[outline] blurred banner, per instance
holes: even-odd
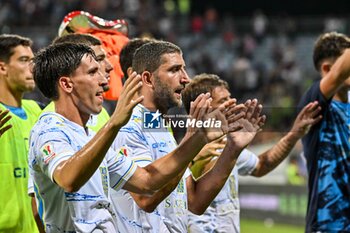
[[[277,223],[283,223],[295,225],[305,225],[305,217],[307,206],[307,188],[304,186],[278,185],[267,185],[245,184],[241,184],[239,188],[239,194],[241,210],[241,218],[273,221]]]

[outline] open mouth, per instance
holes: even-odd
[[[101,92],[97,92],[96,95],[97,96],[99,97],[103,97],[103,91],[99,91]]]
[[[176,94],[181,95],[182,90],[184,89],[182,88],[178,88],[180,89],[176,89],[175,92]]]

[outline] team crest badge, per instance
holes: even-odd
[[[56,156],[55,152],[53,150],[53,145],[52,145],[48,143],[49,144],[45,144],[41,149],[42,154],[44,159],[44,163],[47,164],[52,158]]]
[[[123,146],[123,147],[120,148],[119,152],[119,156],[126,156],[127,157],[128,156],[127,149],[127,148]]]

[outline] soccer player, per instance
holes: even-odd
[[[23,99],[24,93],[34,90],[35,85],[32,74],[30,69],[30,65],[34,56],[31,48],[32,42],[29,38],[25,38],[17,35],[8,35],[4,34],[0,36],[0,109],[4,114],[8,109],[10,118],[9,122],[12,126],[12,129],[5,133],[1,132],[0,143],[1,147],[0,176],[0,185],[1,189],[0,194],[1,202],[0,207],[1,211],[0,218],[0,232],[38,232],[33,216],[31,208],[31,198],[27,195],[28,179],[28,141],[30,130],[39,116],[41,109],[35,101]]]
[[[56,38],[51,44],[68,43],[81,43],[91,47],[94,52],[96,56],[96,60],[100,63],[102,72],[104,71],[107,80],[109,81],[110,73],[113,69],[112,65],[107,58],[105,50],[102,48],[102,44],[100,40],[92,35],[86,34],[68,34]],[[88,121],[87,126],[96,133],[109,119],[109,115],[105,108],[102,108],[102,111],[97,115],[91,115],[91,119]],[[53,102],[48,107],[43,110],[54,110]],[[104,86],[104,91],[109,90],[109,85]]]
[[[109,73],[113,68],[106,57],[106,53],[102,47],[101,41],[97,38],[88,34],[69,34],[56,38],[53,42],[53,44],[66,43],[79,43],[84,44],[92,48],[95,53],[97,60],[101,66],[101,71],[105,73],[106,79],[109,79]],[[87,127],[93,131],[97,133],[99,129],[103,127],[105,123],[109,120],[109,116],[104,107],[98,115],[92,115],[87,123]],[[34,200],[34,190],[33,181],[29,175],[28,190],[28,194],[33,197],[32,203],[33,203],[32,207],[35,214],[37,211],[37,206],[36,204],[38,200]],[[55,107],[54,102],[51,102],[45,107],[44,112],[55,112]],[[44,226],[42,225],[42,221],[37,221],[37,225],[40,230],[44,233]],[[108,89],[108,85],[106,85],[104,90]]]
[[[348,37],[340,33],[333,32],[320,35],[315,44],[313,54],[314,66],[320,74],[322,78],[314,83],[306,92],[303,96],[299,104],[301,108],[311,101],[318,101],[323,109],[321,113],[323,117],[322,121],[310,129],[309,133],[302,139],[304,154],[307,162],[308,176],[308,186],[309,190],[307,214],[306,219],[306,232],[350,232],[350,130],[350,106],[348,94],[350,87],[350,41]]]
[[[241,151],[254,137],[264,119],[259,115],[261,110],[256,101],[252,101],[246,109],[242,104],[234,107],[228,118],[237,124],[239,133],[231,132],[227,134],[227,143],[220,158],[214,168],[199,180],[195,182],[187,169],[183,169],[175,179],[151,196],[141,195],[132,192],[120,191],[119,199],[114,199],[117,213],[118,225],[121,232],[187,232],[188,224],[188,209],[198,214],[203,212],[218,193],[228,177],[237,157]],[[160,160],[179,149],[169,128],[160,124],[158,129],[147,129],[142,122],[146,123],[144,115],[150,111],[154,111],[152,119],[162,120],[161,114],[166,114],[168,109],[181,104],[181,92],[189,81],[186,71],[181,49],[172,43],[161,41],[146,43],[134,53],[132,69],[141,74],[143,85],[139,93],[145,96],[144,100],[134,109],[130,120],[120,131],[113,146],[132,159],[141,166],[147,166],[152,162]],[[198,148],[206,141],[190,144],[194,148]],[[218,129],[211,128],[211,133],[217,133]],[[229,100],[220,107],[236,101]],[[239,121],[235,119],[244,116]],[[193,114],[193,108],[189,114]]]
[[[98,114],[102,109],[104,85],[108,85],[106,77],[100,70],[100,66],[92,49],[82,44],[63,43],[50,46],[42,50],[35,56],[33,71],[35,82],[43,94],[54,101],[56,111],[43,113],[31,131],[29,154],[29,162],[30,170],[34,183],[35,194],[38,199],[40,213],[43,220],[46,232],[118,232],[115,222],[115,212],[111,205],[108,191],[110,187],[117,189],[123,188],[133,192],[150,194],[161,188],[183,170],[198,152],[206,141],[212,141],[216,137],[201,129],[193,128],[177,150],[143,168],[138,167],[128,158],[109,149],[119,130],[129,119],[133,107],[143,100],[143,95],[132,101],[134,95],[142,85],[140,76],[133,73],[127,81],[116,108],[110,119],[100,131],[96,134],[85,126],[91,114]],[[192,113],[195,118],[201,119],[207,116],[209,105],[209,95],[202,95],[193,103],[194,109]],[[223,108],[216,113],[222,115]],[[197,144],[196,148],[191,146]]]
[[[321,111],[316,101],[307,105],[300,113],[297,117],[290,131],[283,137],[270,149],[258,156],[245,148],[238,158],[229,178],[220,192],[210,205],[203,215],[190,215],[190,232],[200,233],[201,232],[240,232],[240,220],[239,215],[240,209],[238,195],[238,174],[259,177],[266,175],[280,164],[288,155],[297,142],[307,131],[310,126],[315,124],[322,118],[317,114]],[[216,75],[203,73],[194,77],[186,87],[182,93],[183,103],[188,112],[190,108],[190,102],[202,93],[211,93],[212,99],[211,105],[214,109],[224,102],[231,98],[228,83],[220,78]],[[191,166],[192,172],[196,178],[200,177],[213,167],[221,153],[223,145],[225,145],[225,139],[207,144],[202,150],[198,156],[196,156]]]

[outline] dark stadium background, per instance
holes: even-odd
[[[301,95],[312,82],[319,78],[313,67],[312,60],[313,43],[320,33],[330,30],[334,30],[347,34],[350,30],[349,2],[344,0],[338,1],[307,1],[247,0],[243,1],[213,0],[99,0],[0,0],[0,33],[14,33],[33,38],[35,51],[49,44],[52,39],[56,37],[59,25],[65,15],[74,10],[84,10],[106,19],[124,18],[129,22],[130,38],[140,36],[148,36],[171,41],[179,45],[183,50],[188,72],[192,76],[201,72],[214,73],[229,82],[232,94],[241,101],[256,97],[264,104],[268,118],[265,128],[266,133],[260,133],[251,149],[258,153],[265,149],[288,130],[295,113],[295,107]],[[306,202],[306,190],[305,185],[295,187],[288,184],[285,172],[289,162],[285,162],[269,175],[261,179],[241,178],[242,221],[242,233],[264,232],[264,227],[269,228],[268,232],[302,232]],[[267,20],[263,35],[255,35],[253,28],[253,19],[258,11]],[[301,169],[306,169],[300,156],[301,148],[299,144],[291,155],[299,159]],[[47,101],[37,91],[26,96],[43,102]],[[279,228],[274,223],[286,223],[299,226],[299,228]],[[258,222],[251,222],[251,218],[264,221],[262,225]],[[260,231],[251,230],[255,223]],[[268,198],[265,206],[256,204],[264,201]]]

